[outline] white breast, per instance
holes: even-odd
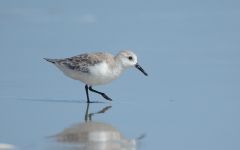
[[[104,84],[108,83],[117,78],[120,74],[116,74],[115,75],[114,70],[112,70],[106,62],[102,62],[102,63],[97,64],[93,66],[89,67],[90,72],[89,73],[88,78],[89,78],[88,82],[90,82],[87,84],[92,85],[97,85]]]
[[[112,68],[104,61],[101,63],[97,64],[93,66],[88,66],[89,72],[86,73],[72,70],[67,68],[64,68],[60,66],[57,67],[62,70],[65,75],[73,79],[82,81],[84,83],[90,85],[97,85],[106,84],[117,78],[121,73],[122,71],[122,69],[118,67],[116,68]]]

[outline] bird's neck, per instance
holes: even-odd
[[[116,57],[114,58],[115,60],[114,66],[112,66],[112,73],[116,76],[117,76],[121,75],[124,70],[125,70],[124,66],[123,66],[121,61]]]
[[[114,75],[117,76],[121,75],[124,70],[123,66],[121,64],[117,63],[115,63],[115,68],[114,66],[112,70]]]

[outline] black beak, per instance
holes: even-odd
[[[149,76],[148,75],[139,64],[136,64],[135,67],[141,71],[145,76]]]

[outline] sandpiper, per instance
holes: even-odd
[[[80,80],[81,82],[85,83],[85,89],[87,98],[87,102],[90,103],[89,93],[88,90],[89,90],[96,93],[101,95],[107,100],[112,101],[112,99],[104,93],[96,90],[91,87],[93,86],[105,84],[106,84],[116,79],[121,75],[124,70],[131,67],[135,67],[140,70],[143,74],[147,76],[148,75],[143,69],[137,62],[137,56],[133,52],[128,50],[126,50],[119,52],[115,57],[111,54],[106,52],[86,53],[75,56],[69,58],[61,59],[55,59],[43,58],[48,61],[52,63],[56,66],[67,76],[71,78],[76,80]]]

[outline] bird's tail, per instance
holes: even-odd
[[[56,63],[57,59],[54,59],[44,58],[45,60],[54,64]]]

